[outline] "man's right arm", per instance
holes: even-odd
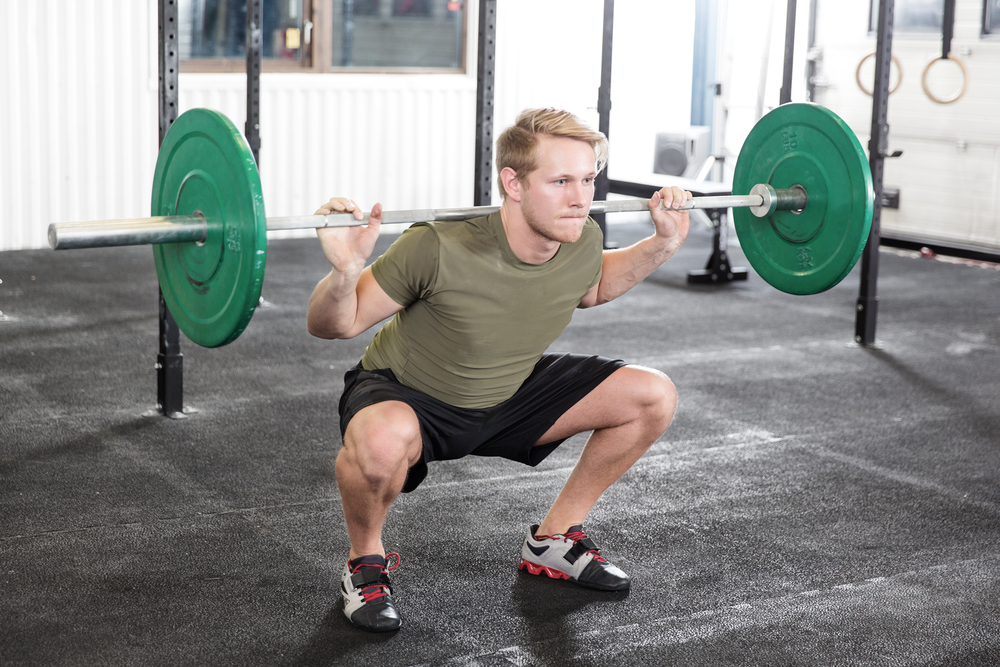
[[[381,220],[381,206],[377,203],[372,209],[367,226],[325,228],[317,230],[325,255],[332,266],[331,272],[318,283],[311,296],[307,316],[307,329],[313,336],[329,339],[353,338],[383,320],[402,310],[402,306],[395,301],[379,286],[366,262],[378,237]],[[360,209],[349,199],[333,198],[316,212],[319,216],[337,212],[352,212],[359,221],[364,219]]]
[[[326,339],[349,339],[361,334],[376,324],[400,311],[403,307],[390,297],[375,280],[370,266],[364,269],[356,281],[346,279],[334,270],[318,283],[310,299],[307,322],[309,334]]]

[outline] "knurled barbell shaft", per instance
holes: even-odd
[[[133,219],[94,221],[78,223],[53,223],[48,227],[48,240],[53,249],[71,249],[169,243],[202,242],[207,238],[208,223],[203,216],[167,216]],[[706,196],[691,198],[681,210],[748,207],[760,216],[776,210],[792,210],[804,208],[806,204],[805,191],[800,188],[776,191],[768,185],[758,185],[747,195]],[[445,209],[420,209],[383,212],[382,224],[410,224],[420,222],[459,220],[487,215],[500,209],[497,205],[476,207]],[[367,225],[368,212],[360,222],[351,214],[339,213],[328,215],[311,215],[267,218],[267,231]],[[647,211],[648,200],[593,201],[590,210],[591,214]]]

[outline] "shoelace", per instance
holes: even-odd
[[[389,595],[388,586],[382,583],[376,583],[361,588],[361,595],[366,604]],[[395,557],[395,564],[390,567],[385,567],[363,563],[358,565],[352,569],[352,574],[356,574],[361,567],[375,567],[380,569],[383,574],[396,570],[401,563],[401,557],[399,553],[395,552],[391,552],[385,555],[387,566],[391,557]]]
[[[588,537],[583,531],[574,531],[563,534],[569,539],[575,543]],[[585,553],[593,554],[595,560],[603,562],[608,562],[599,553],[598,549],[592,549]]]

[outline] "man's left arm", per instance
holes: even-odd
[[[686,239],[689,229],[689,216],[687,211],[676,209],[691,198],[691,193],[675,186],[661,188],[648,202],[656,233],[627,248],[603,251],[602,276],[599,283],[586,293],[578,307],[585,308],[605,303],[622,295],[644,279],[676,253]]]

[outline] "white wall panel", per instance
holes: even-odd
[[[49,222],[147,216],[158,137],[156,38],[156,3],[127,0],[38,0],[37,2],[0,2],[0,90],[4,90],[0,111],[0,250],[47,247],[46,233]],[[466,75],[264,74],[261,79],[261,175],[268,215],[309,213],[333,194],[349,195],[368,205],[380,198],[388,208],[472,205],[476,81],[474,57]],[[242,131],[245,125],[245,76],[241,74],[182,74],[180,81],[180,110],[205,106],[226,113]],[[475,54],[475,17],[472,11],[469,52]]]
[[[982,0],[958,0],[952,52],[960,57],[968,69],[968,86],[965,96],[951,105],[934,104],[924,93],[920,80],[927,63],[941,52],[941,39],[895,34],[892,49],[902,68],[902,82],[889,101],[890,150],[903,150],[902,157],[885,161],[884,186],[900,190],[900,209],[882,209],[883,232],[1000,249],[1000,195],[997,185],[1000,168],[1000,40],[980,38]],[[855,80],[859,61],[875,48],[875,36],[867,34],[867,3],[845,3],[838,0],[819,1],[818,44],[822,50],[820,73],[829,83],[816,100],[834,110],[849,123],[867,149],[872,100],[860,90]],[[931,71],[931,89],[942,98],[959,89],[957,69],[938,62]],[[861,70],[862,81],[870,88],[874,69],[871,58]],[[898,70],[893,65],[893,82]]]
[[[157,144],[156,2],[128,0],[39,0],[0,3],[0,90],[0,249],[47,247],[46,232],[49,222],[147,216]],[[268,215],[308,213],[333,194],[350,195],[367,207],[379,199],[388,209],[472,205],[475,133],[477,2],[469,2],[467,75],[264,74],[261,79],[261,174]],[[498,8],[495,129],[498,134],[526,106],[556,106],[570,109],[596,126],[603,0],[542,3],[525,0],[504,0]],[[616,6],[615,75],[612,120],[612,166],[649,170],[655,133],[688,123],[689,116],[693,5],[686,0],[636,0]],[[245,77],[240,74],[189,74],[180,76],[180,110],[207,106],[226,113],[242,130],[245,122]],[[664,21],[674,27],[663,37]]]
[[[0,2],[0,54],[0,88],[4,91],[0,106],[0,249],[47,247],[47,225],[53,221],[148,215],[150,185],[156,146],[157,123],[155,90],[150,87],[149,3],[99,0],[36,0],[34,2]]]
[[[156,3],[127,0],[35,0],[31,2],[0,2],[0,245],[0,249],[47,247],[46,228],[53,221],[146,216],[157,147]],[[475,46],[478,2],[470,2],[467,75],[265,74],[262,78],[262,178],[269,215],[309,212],[332,194],[348,194],[368,206],[379,198],[388,208],[471,205],[475,129]],[[883,211],[885,230],[1000,248],[1000,41],[979,38],[981,0],[958,0],[954,47],[969,68],[969,89],[962,101],[944,107],[928,101],[920,86],[920,71],[939,48],[938,40],[896,36],[894,52],[903,64],[903,84],[890,101],[891,146],[905,150],[902,158],[886,162],[885,186],[901,188],[901,209]],[[505,0],[498,8],[495,126],[497,134],[523,107],[549,105],[571,109],[596,126],[603,0],[578,0],[572,3]],[[654,134],[688,124],[694,3],[684,0],[633,0],[616,5],[611,172],[648,171]],[[868,0],[821,0],[818,11],[821,75],[829,81],[817,100],[841,114],[866,145],[872,104],[853,81],[857,63],[876,43],[866,31]],[[743,68],[726,93],[730,112],[727,139],[740,140],[740,110],[755,107],[757,90],[763,90],[771,107],[783,24],[782,0],[755,0],[751,3],[730,3],[728,41],[743,39],[727,66]],[[181,77],[180,107],[208,106],[222,111],[244,126],[245,76],[187,73]],[[773,7],[769,43],[764,30],[743,31],[741,12],[761,17]],[[928,191],[948,203],[946,214],[926,203]]]
[[[351,196],[367,209],[378,200],[390,209],[470,206],[473,189],[475,78],[461,75],[408,76],[264,74],[261,79],[261,132],[260,171],[268,215],[278,216],[311,213],[331,195]],[[226,113],[242,131],[245,126],[245,78],[241,75],[189,75],[182,76],[181,108],[210,107]]]
[[[689,0],[630,0],[615,4],[612,80],[612,108],[610,114],[610,174],[618,178],[652,171],[656,133],[690,127],[694,15],[694,3]],[[495,124],[496,134],[509,125],[523,108],[552,106],[572,111],[596,128],[599,120],[597,109],[602,59],[603,0],[576,0],[570,2],[539,2],[532,0],[504,0],[498,4]],[[499,201],[494,183],[494,201]]]
[[[720,97],[722,130],[723,182],[731,182],[737,160],[747,136],[763,115],[779,105],[784,65],[785,26],[787,6],[785,0],[727,0],[719,25],[722,56],[719,65],[719,80],[723,89]],[[792,75],[792,101],[805,100],[805,68],[809,21],[809,3],[799,2],[796,13],[795,46]],[[853,0],[840,3],[847,11],[867,11],[868,0]]]

